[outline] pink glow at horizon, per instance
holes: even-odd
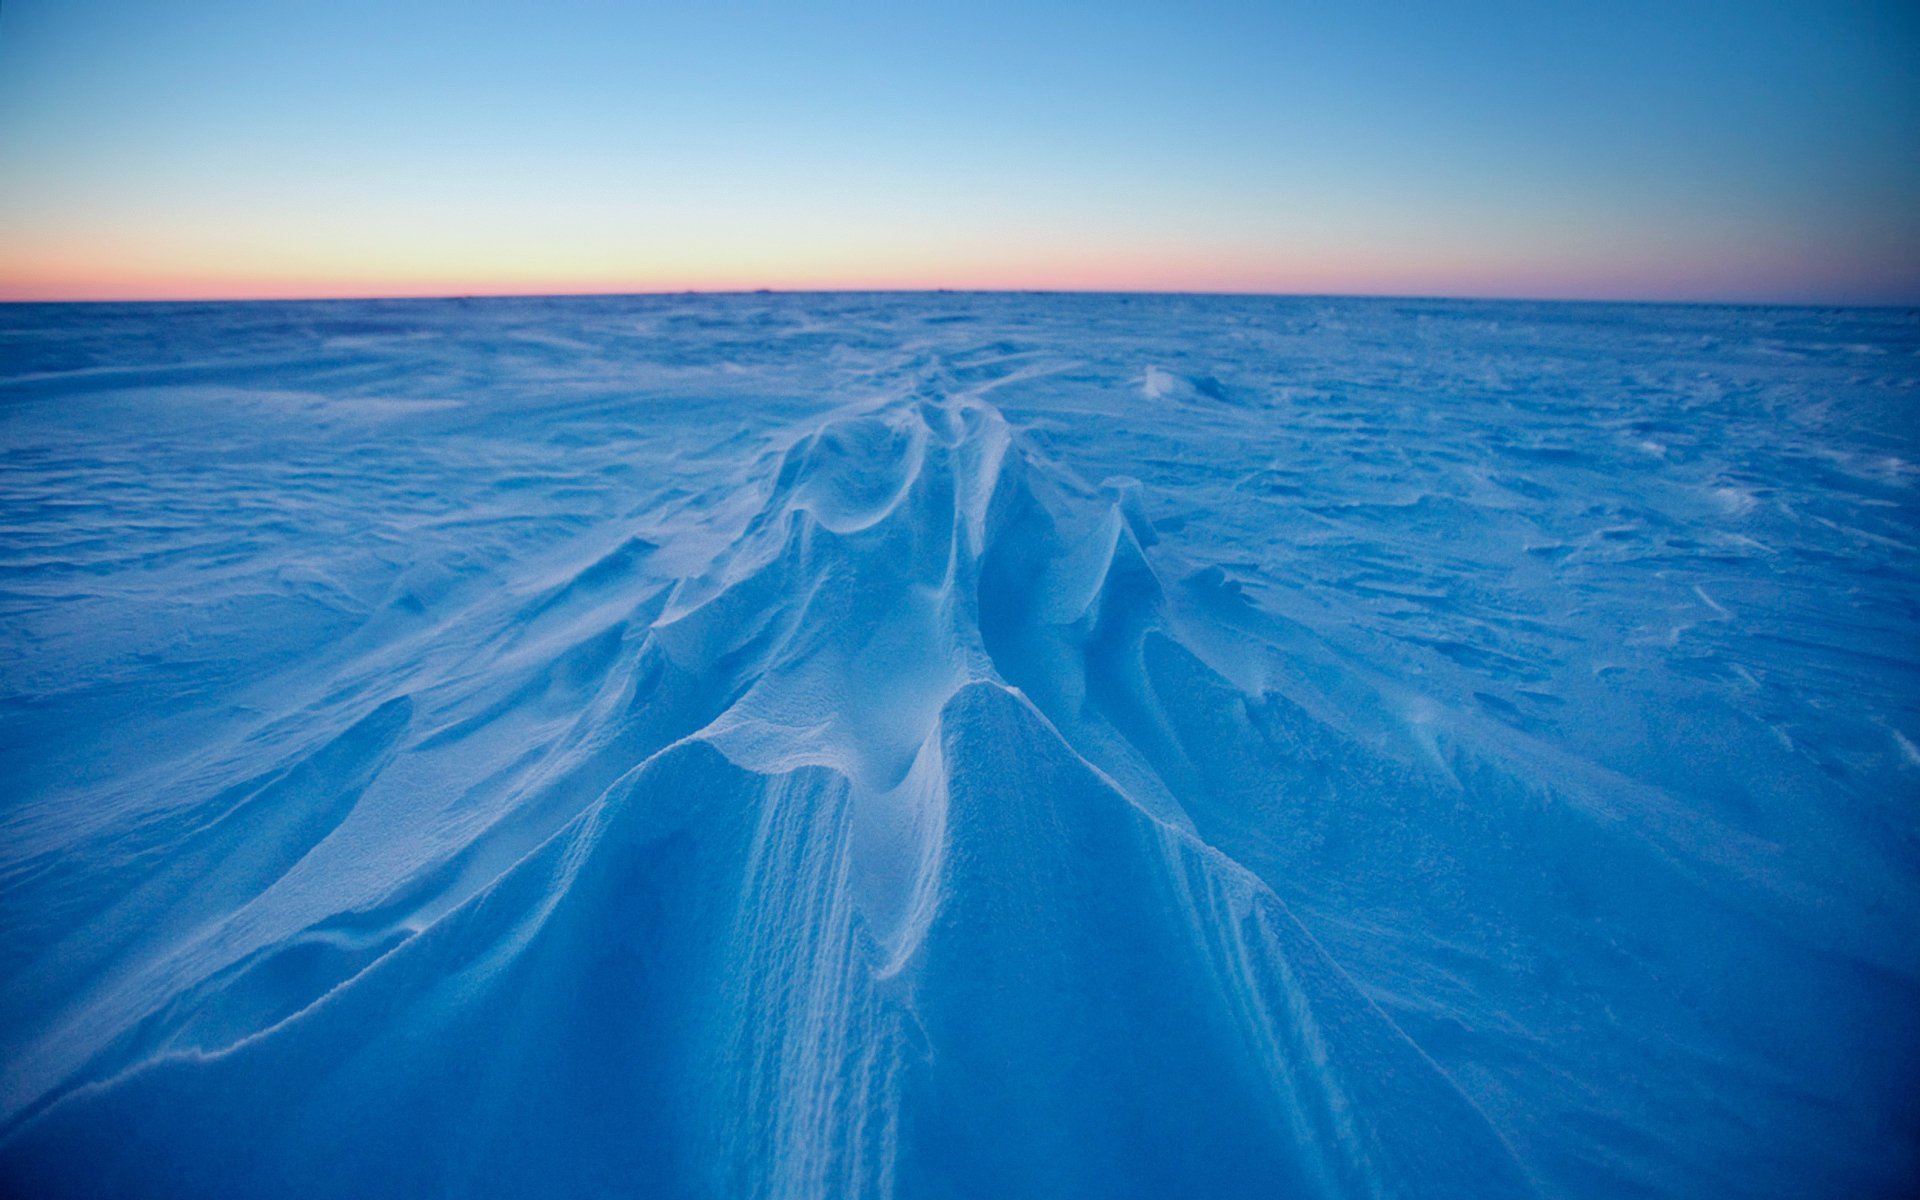
[[[272,300],[700,292],[777,291],[1050,291],[1442,296],[1627,300],[1699,300],[1705,290],[1731,300],[1774,301],[1806,286],[1809,265],[1784,256],[1776,263],[1711,264],[1672,256],[1656,263],[1594,257],[1576,262],[1531,262],[1517,256],[1500,258],[1273,255],[1252,259],[1219,253],[1026,258],[1022,261],[963,263],[948,257],[831,269],[817,263],[736,265],[703,271],[676,264],[609,264],[598,269],[541,271],[531,264],[433,263],[361,266],[344,257],[329,270],[307,263],[210,263],[190,269],[176,262],[133,264],[47,259],[20,265],[0,261],[0,302]],[[1847,283],[1844,263],[1828,271],[1836,288]]]

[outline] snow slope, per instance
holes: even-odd
[[[172,1196],[1750,1196],[1898,1194],[1920,1168],[1920,688],[1920,317],[1900,312],[1101,296],[857,295],[0,308],[0,1181],[21,1194]]]

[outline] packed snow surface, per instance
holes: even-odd
[[[1920,321],[1914,313],[1231,298],[920,295],[36,307],[0,312],[0,1182],[17,1194],[227,1197],[602,1196],[1766,1196],[1895,1194],[1915,1178],[1920,1062]]]

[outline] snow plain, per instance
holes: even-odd
[[[1896,1194],[1915,1179],[1920,1121],[1920,317],[1908,312],[1123,296],[792,296],[0,308],[0,1181],[19,1194],[166,1196],[1768,1196]]]

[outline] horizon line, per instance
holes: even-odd
[[[1920,296],[1905,301],[1847,301],[1608,297],[1530,294],[1273,291],[1257,289],[1081,288],[884,287],[875,287],[743,287],[529,291],[449,291],[195,296],[65,297],[0,296],[0,307],[30,306],[354,303],[541,300],[689,297],[901,295],[1167,297],[1542,304],[1778,309],[1920,310]]]

